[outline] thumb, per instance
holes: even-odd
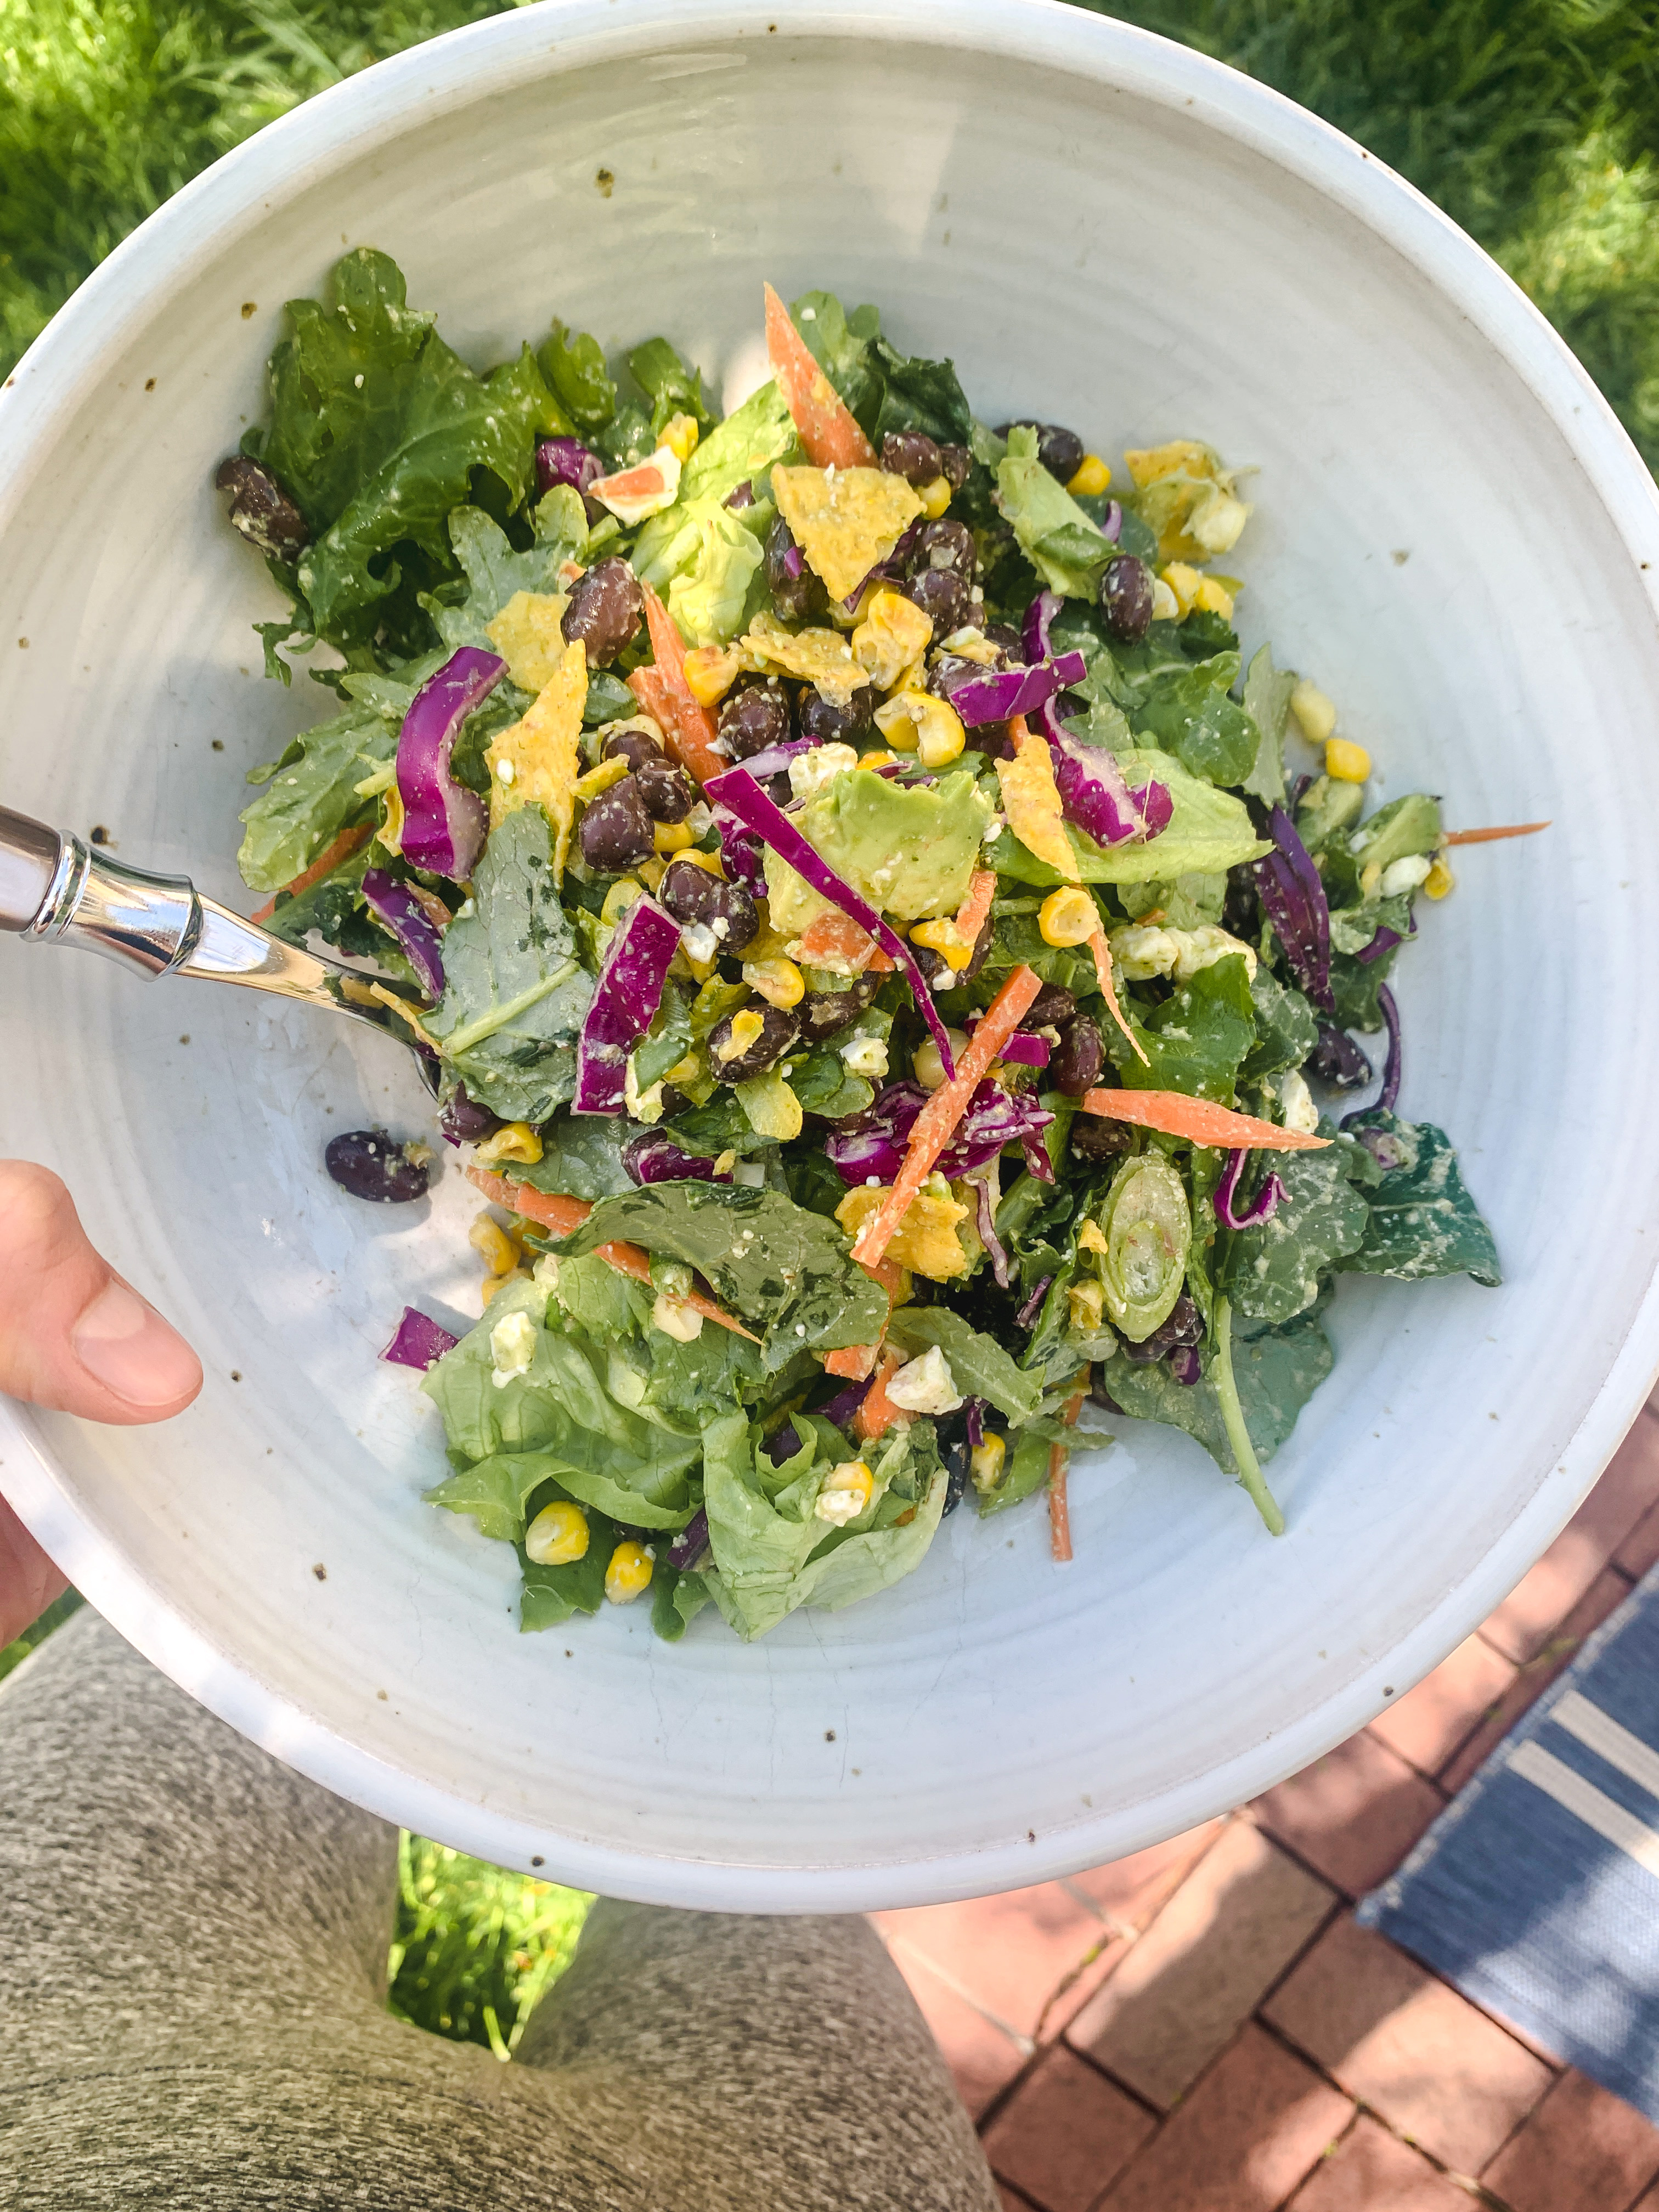
[[[198,1395],[204,1377],[198,1357],[167,1321],[116,1273],[89,1243],[65,1185],[52,1172],[27,1163],[0,1160],[0,1391],[35,1404],[109,1424],[132,1425],[160,1420],[182,1411]]]

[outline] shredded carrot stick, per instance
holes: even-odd
[[[342,831],[312,864],[283,888],[287,893],[295,897],[327,875],[370,838],[374,824],[362,823]],[[274,913],[277,893],[250,918],[257,925],[263,925]]]
[[[1068,1496],[1069,1446],[1057,1440],[1049,1446],[1048,1477],[1052,1557],[1058,1562],[1069,1562],[1073,1557],[1070,1530]],[[1067,1427],[1075,1427],[1087,1390],[1090,1370],[1085,1367],[1082,1382],[1065,1407],[1062,1418]]]
[[[1211,1147],[1297,1151],[1325,1148],[1330,1139],[1293,1130],[1224,1108],[1209,1101],[1172,1091],[1096,1089],[1085,1093],[1080,1102],[1084,1111],[1136,1124]]]
[[[1098,927],[1088,941],[1094,961],[1098,985],[1108,1010],[1116,1024],[1143,1064],[1149,1065],[1147,1055],[1122,1012],[1115,993],[1110,951],[1103,927]]]
[[[563,1237],[580,1227],[592,1210],[592,1203],[564,1195],[544,1194],[472,1164],[465,1170],[469,1180],[494,1202]],[[596,1247],[596,1254],[618,1272],[643,1283],[650,1282],[649,1256],[641,1248],[623,1240],[614,1240]],[[682,1301],[704,1317],[754,1343],[762,1340],[712,1300],[694,1290]]]
[[[890,1347],[882,1352],[868,1389],[854,1418],[854,1432],[862,1441],[874,1441],[896,1421],[911,1418],[887,1395],[887,1382],[904,1363],[902,1357]]]
[[[800,939],[799,959],[808,966],[850,965],[856,975],[867,968],[883,973],[895,964],[873,938],[849,916],[833,910],[812,921]]]
[[[655,662],[654,668],[636,670],[627,680],[641,706],[661,723],[674,757],[701,783],[732,765],[715,748],[719,728],[714,715],[696,700],[684,675],[685,647],[674,621],[653,588],[643,586],[646,613]]]
[[[766,338],[770,367],[811,464],[818,467],[874,467],[877,458],[870,442],[801,337],[784,303],[769,283],[764,286]]]
[[[1535,834],[1553,825],[1549,820],[1497,826],[1449,832],[1443,838],[1447,846],[1483,843]]]
[[[957,915],[952,926],[958,939],[969,945],[975,943],[990,912],[996,890],[997,878],[994,870],[976,870],[973,874],[968,896]]]
[[[883,1258],[904,1215],[966,1110],[975,1089],[1042,988],[1041,979],[1028,965],[1017,966],[979,1023],[957,1062],[957,1076],[934,1092],[912,1127],[903,1162],[895,1183],[862,1226],[853,1249],[853,1258],[871,1267]]]
[[[860,1381],[867,1379],[873,1371],[879,1348],[878,1343],[838,1348],[825,1354],[823,1360],[824,1371],[843,1380]]]

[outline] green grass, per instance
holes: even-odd
[[[1651,466],[1659,458],[1659,0],[1133,0],[1101,10],[1182,40],[1291,95],[1353,136],[1419,185],[1486,246],[1556,324],[1613,404]],[[495,0],[179,0],[170,6],[138,0],[0,0],[0,374],[3,374],[89,270],[135,225],[202,167],[302,99],[390,52],[499,10]],[[406,1836],[400,1857],[400,1922],[392,1955],[393,2008],[422,2026],[508,2054],[532,2005],[569,1956],[589,1899]],[[1,1676],[76,1602],[70,1597],[0,1658]],[[1148,179],[1149,190],[1180,190],[1172,177]]]

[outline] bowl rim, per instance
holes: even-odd
[[[905,1860],[770,1868],[626,1850],[559,1834],[434,1783],[351,1742],[181,1619],[166,1595],[106,1543],[90,1510],[73,1501],[27,1413],[0,1399],[0,1485],[26,1524],[101,1614],[158,1667],[238,1730],[334,1793],[484,1857],[574,1884],[647,1902],[755,1911],[862,1910],[978,1895],[1033,1883],[1125,1855],[1253,1798],[1360,1729],[1384,1706],[1395,1682],[1416,1682],[1463,1639],[1531,1565],[1600,1474],[1659,1376],[1659,1273],[1655,1273],[1595,1399],[1538,1490],[1486,1553],[1416,1626],[1319,1705],[1178,1787],[1025,1843]],[[780,27],[779,0],[547,0],[450,33],[342,82],[273,122],[193,179],[125,239],[72,295],[7,379],[0,413],[0,532],[5,529],[109,356],[164,310],[207,258],[218,257],[272,210],[422,123],[526,82],[650,54],[768,37]],[[1409,263],[1468,320],[1534,396],[1608,515],[1659,614],[1659,489],[1610,406],[1543,315],[1480,246],[1411,185],[1335,128],[1243,73],[1157,35],[1054,0],[958,0],[945,27],[934,0],[795,0],[783,25],[788,38],[966,49],[1081,78],[1192,118],[1316,190]]]

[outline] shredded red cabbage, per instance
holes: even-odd
[[[1019,1140],[1028,1171],[1040,1182],[1053,1184],[1055,1179],[1054,1169],[1045,1144],[1040,1135],[1028,1131],[1022,1133]]]
[[[441,933],[407,885],[396,880],[386,870],[369,868],[362,877],[362,891],[368,905],[392,933],[414,969],[426,999],[434,1005],[442,995],[445,986]]]
[[[647,1128],[628,1140],[622,1149],[622,1164],[634,1182],[641,1186],[672,1181],[691,1180],[729,1183],[734,1179],[730,1172],[717,1173],[713,1159],[689,1154],[664,1133]]]
[[[1237,1202],[1237,1188],[1249,1155],[1248,1148],[1229,1150],[1227,1163],[1215,1195],[1215,1209],[1218,1219],[1230,1230],[1239,1231],[1263,1224],[1273,1218],[1280,1201],[1288,1195],[1278,1175],[1270,1172],[1255,1198],[1241,1208]]]
[[[752,775],[760,781],[787,771],[793,759],[818,747],[823,740],[809,736],[783,740],[747,757],[741,765]]]
[[[822,1406],[814,1409],[819,1415],[838,1427],[846,1430],[871,1389],[871,1380],[866,1380],[848,1384]]]
[[[418,690],[402,725],[396,757],[397,783],[405,815],[401,842],[403,855],[414,866],[459,882],[470,877],[483,849],[489,825],[485,799],[453,779],[450,759],[464,720],[495,688],[507,670],[504,659],[481,648],[462,647]]]
[[[535,455],[538,485],[544,495],[558,484],[566,484],[586,495],[590,485],[605,472],[601,459],[575,437],[551,437],[538,441]]]
[[[1002,1047],[999,1056],[1004,1062],[1040,1069],[1047,1066],[1053,1050],[1047,1039],[1031,1033],[1021,1031],[1012,1036]]]
[[[1052,667],[1017,665],[1004,669],[987,669],[956,683],[951,689],[948,701],[967,728],[1007,720],[1016,714],[1032,714],[1060,687]]]
[[[785,574],[791,580],[798,580],[803,572],[804,560],[799,545],[792,543],[783,553],[781,564]]]
[[[1354,956],[1360,963],[1370,964],[1405,941],[1406,937],[1385,925],[1379,927],[1370,942]],[[1411,929],[1407,934],[1415,936],[1416,929],[1413,919]]]
[[[956,1070],[947,1030],[909,945],[884,921],[873,907],[824,861],[802,833],[763,790],[745,768],[738,767],[708,780],[704,795],[718,809],[725,809],[799,872],[810,885],[862,927],[903,970],[913,996],[939,1050],[947,1080],[954,1080]]]
[[[459,1343],[460,1339],[417,1309],[407,1306],[392,1340],[380,1356],[383,1361],[422,1370],[428,1370]]]
[[[908,1082],[885,1085],[869,1109],[838,1125],[825,1140],[825,1153],[846,1182],[854,1187],[866,1184],[872,1177],[883,1185],[892,1185],[904,1160],[907,1139],[930,1095],[918,1084]],[[951,1181],[964,1178],[989,1165],[1009,1142],[1039,1139],[1054,1116],[1024,1094],[1012,1094],[987,1077],[976,1087],[951,1139],[936,1161],[937,1170]]]
[[[982,1398],[970,1395],[964,1401],[966,1438],[970,1450],[979,1449],[984,1443],[984,1410],[988,1401]]]
[[[615,927],[603,958],[578,1044],[576,1089],[571,1109],[575,1113],[620,1114],[624,1109],[626,1064],[629,1052],[648,1030],[660,1004],[668,968],[680,941],[680,927],[649,896],[641,896],[630,906]]]
[[[1017,1325],[1029,1331],[1034,1327],[1054,1278],[1051,1275],[1042,1278],[1016,1316]]]
[[[1285,809],[1277,805],[1270,811],[1268,826],[1274,849],[1254,865],[1258,894],[1302,989],[1319,1009],[1328,1013],[1334,1010],[1329,980],[1329,912],[1322,882]]]
[[[722,863],[728,879],[740,884],[751,891],[763,896],[765,887],[761,842],[730,810],[710,800],[711,817],[720,842]],[[708,800],[708,786],[704,787],[704,798]]]
[[[1045,588],[1035,597],[1028,606],[1022,624],[1022,644],[1029,662],[1047,661],[1051,656],[1050,626],[1065,605],[1060,595]]]
[[[1123,512],[1121,503],[1114,499],[1109,501],[1106,514],[1099,526],[1103,536],[1115,544],[1120,541],[1122,524]]]
[[[976,1225],[980,1239],[991,1261],[994,1279],[1000,1288],[1008,1289],[1011,1279],[1007,1254],[997,1235],[994,1225],[994,1212],[989,1180],[987,1176],[972,1179],[972,1187],[975,1190]]]
[[[709,1538],[706,1510],[700,1506],[684,1528],[677,1534],[670,1545],[667,1556],[670,1565],[680,1571],[689,1569],[708,1547]]]
[[[1173,814],[1173,801],[1166,787],[1151,780],[1139,790],[1131,790],[1114,755],[1104,746],[1085,745],[1067,735],[1051,718],[1041,727],[1049,744],[1056,787],[1065,816],[1104,848],[1137,840],[1150,842],[1168,827]]]
[[[1345,1130],[1372,1111],[1392,1111],[1397,1100],[1402,1073],[1401,1033],[1397,1003],[1387,984],[1378,986],[1377,1000],[1388,1036],[1388,1050],[1382,1085],[1377,1097],[1369,1108],[1357,1109],[1344,1117],[1341,1126]],[[1385,1161],[1385,1166],[1395,1164]]]

